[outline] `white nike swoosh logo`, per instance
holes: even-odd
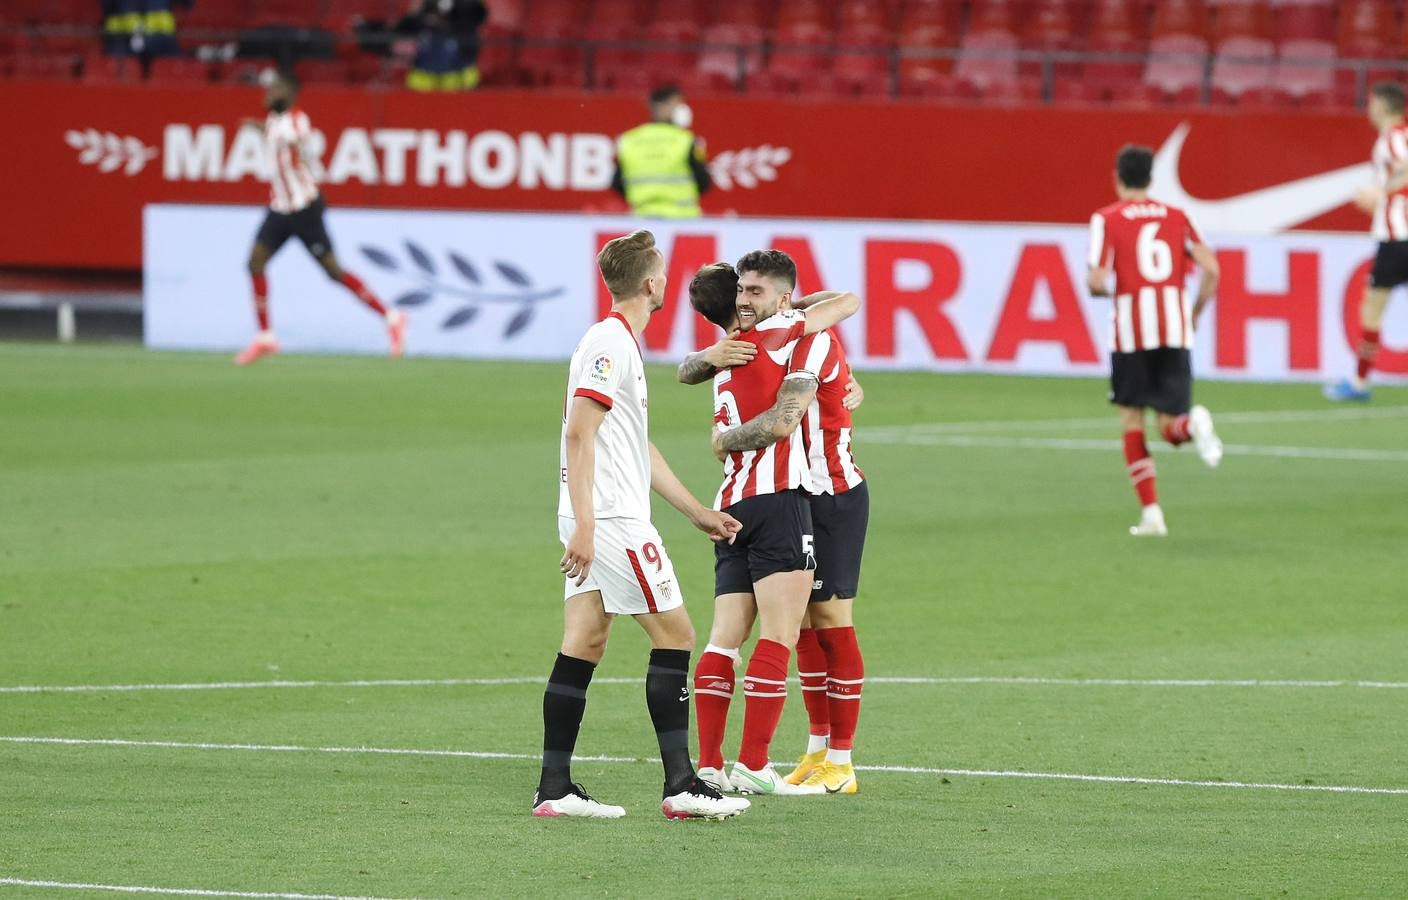
[[[793,340],[776,350],[766,349],[766,353],[778,366],[783,367],[787,366],[797,341]]]
[[[1280,232],[1330,211],[1348,202],[1357,188],[1373,182],[1373,169],[1370,163],[1353,165],[1219,200],[1203,200],[1187,194],[1178,175],[1180,155],[1191,125],[1185,122],[1178,126],[1156,153],[1152,172],[1153,192],[1161,200],[1186,211],[1202,226],[1215,232],[1263,234]]]

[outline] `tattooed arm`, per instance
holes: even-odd
[[[710,380],[719,370],[745,364],[757,354],[757,347],[750,342],[739,340],[740,331],[735,329],[720,341],[708,348],[689,354],[677,369],[678,380],[685,384],[698,384]]]
[[[727,453],[761,449],[773,444],[790,434],[797,428],[805,411],[814,398],[819,385],[816,379],[808,375],[788,377],[779,389],[775,403],[770,409],[737,427],[726,431],[715,431],[713,442],[716,456],[722,459]]]

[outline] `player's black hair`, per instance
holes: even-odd
[[[673,98],[681,95],[681,89],[673,83],[660,86],[651,91],[649,98],[649,103],[653,106],[663,103]]]
[[[1120,150],[1116,160],[1116,171],[1120,184],[1130,189],[1144,189],[1150,186],[1154,156],[1154,152],[1148,147],[1130,144],[1125,146]]]
[[[1371,89],[1371,94],[1379,98],[1390,107],[1394,113],[1403,113],[1405,109],[1405,92],[1403,87],[1395,82],[1378,82]]]
[[[726,330],[733,324],[736,314],[738,276],[733,267],[724,261],[699,268],[689,285],[689,296],[692,307],[710,322]]]
[[[797,272],[795,263],[789,255],[781,251],[773,249],[751,251],[740,258],[736,266],[739,275],[748,272],[755,272],[765,277],[770,277],[787,282],[790,289],[795,289],[797,280]]]

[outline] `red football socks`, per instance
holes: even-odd
[[[340,282],[350,290],[367,306],[384,317],[387,311],[380,299],[356,276],[348,272],[344,272]]]
[[[1131,430],[1124,433],[1124,451],[1130,479],[1142,505],[1146,507],[1157,503],[1157,495],[1155,479],[1155,464],[1149,453],[1142,430]]]
[[[268,292],[267,277],[262,274],[251,276],[256,316],[260,332],[269,332]]]
[[[1361,382],[1367,378],[1373,366],[1380,340],[1380,331],[1364,329],[1358,355],[1357,376]]]
[[[825,736],[831,733],[829,706],[827,691],[828,659],[818,639],[818,630],[804,627],[800,633],[797,648],[797,664],[802,690],[802,695],[809,722],[809,734],[816,736]]]
[[[699,747],[698,764],[700,768],[710,767],[719,769],[723,767],[722,749],[728,713],[735,686],[734,659],[729,656],[709,649],[698,659],[693,680]]]
[[[830,748],[843,751],[851,751],[858,720],[864,676],[864,663],[853,626],[817,630],[816,635],[825,654],[828,670],[827,693],[831,733]]]
[[[1189,430],[1189,417],[1185,413],[1170,421],[1162,429],[1162,435],[1169,444],[1176,446],[1191,440],[1191,434]]]
[[[745,707],[745,721],[741,747],[738,761],[747,768],[756,771],[768,766],[770,745],[782,713],[786,698],[788,666],[791,653],[786,646],[774,641],[764,639],[758,641],[748,664],[744,679]]]

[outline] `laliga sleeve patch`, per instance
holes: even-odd
[[[590,380],[600,384],[604,384],[608,383],[610,375],[614,367],[613,361],[609,355],[600,355],[594,359],[590,366],[588,376]]]

